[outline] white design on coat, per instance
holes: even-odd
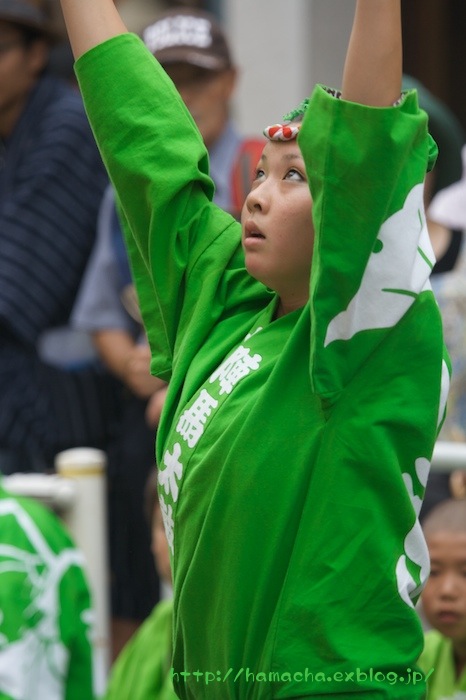
[[[437,427],[441,427],[440,426],[445,416],[446,407],[447,403],[448,395],[450,387],[450,375],[449,368],[444,360],[442,363],[441,388],[440,395],[439,412],[438,416]]]
[[[261,325],[254,330],[246,335],[244,339],[244,342],[246,342],[252,338],[252,337],[264,329],[263,328]]]
[[[262,360],[261,354],[250,355],[250,349],[240,346],[234,353],[223,362],[210,378],[210,384],[219,379],[220,385],[220,395],[225,393],[230,394],[233,388],[238,382],[252,371],[258,369]]]
[[[404,553],[398,560],[396,567],[396,574],[398,590],[403,601],[411,607],[415,607],[413,602],[420,593],[429,574],[429,553],[418,517],[422,506],[422,498],[414,494],[413,480],[410,474],[404,473],[403,479],[412,502],[416,517],[415,523],[407,535],[404,542]],[[426,458],[418,458],[415,463],[415,468],[417,479],[421,487],[425,489],[431,464]],[[418,570],[415,576],[408,566],[408,560]]]
[[[65,687],[69,663],[69,650],[61,640],[60,623],[61,610],[60,599],[60,585],[69,568],[84,566],[83,554],[71,546],[58,553],[53,552],[37,525],[19,503],[13,499],[5,499],[0,504],[0,517],[13,517],[17,523],[21,542],[21,533],[31,544],[36,552],[28,551],[14,545],[0,544],[0,575],[15,572],[24,576],[23,590],[29,590],[30,604],[23,614],[28,623],[16,631],[18,638],[10,641],[8,634],[0,633],[0,695],[19,699],[34,698],[46,698],[50,700],[59,700],[67,695]],[[12,628],[9,611],[7,607],[0,614],[0,630],[4,624],[11,634]],[[93,620],[82,612],[82,620],[86,623]]]
[[[175,503],[177,501],[179,492],[178,481],[181,480],[183,472],[183,466],[179,460],[181,453],[181,447],[179,443],[175,443],[172,454],[167,450],[163,457],[163,463],[166,468],[163,470],[159,468],[158,477],[158,482],[164,489],[166,494],[170,493]]]
[[[349,304],[348,308],[332,319],[328,327],[324,345],[327,346],[335,340],[348,340],[361,330],[393,327],[410,307],[419,293],[430,288],[429,278],[435,259],[428,234],[423,203],[423,184],[414,187],[408,195],[402,209],[387,219],[381,227],[376,245],[369,259],[358,291]]]
[[[162,495],[159,499],[161,511],[167,542],[171,551],[172,555],[174,554],[174,528],[173,509],[171,505],[167,505]]]
[[[191,448],[195,447],[203,433],[205,424],[207,419],[211,414],[213,409],[218,406],[218,401],[211,396],[205,389],[202,389],[198,398],[190,408],[185,410],[179,419],[176,430],[183,438]]]

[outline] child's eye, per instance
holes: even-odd
[[[285,179],[289,180],[304,181],[305,179],[301,173],[297,170],[293,168],[286,173]]]
[[[265,175],[265,173],[263,169],[259,168],[257,168],[254,175],[254,180],[257,180],[263,178]]]

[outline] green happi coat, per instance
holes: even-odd
[[[466,700],[466,670],[464,669],[457,675],[455,659],[455,652],[452,639],[445,637],[437,630],[431,629],[425,634],[425,646],[419,661],[419,666],[428,677],[427,694],[427,700]]]
[[[160,601],[126,644],[112,665],[110,677],[104,700],[177,700],[173,688],[171,674],[172,603],[170,599]]]
[[[134,36],[126,34],[91,50],[80,59],[76,68],[91,121],[121,203],[139,298],[153,355],[152,371],[171,382],[158,436],[157,459],[160,472],[160,496],[174,569],[174,685],[181,698],[235,699],[324,697],[407,698],[422,698],[424,683],[412,674],[422,647],[422,632],[412,603],[428,571],[428,557],[417,519],[448,383],[439,313],[428,280],[433,261],[422,204],[422,184],[430,157],[426,115],[419,111],[415,92],[391,108],[370,108],[338,100],[321,87],[316,87],[298,140],[308,168],[316,235],[309,304],[274,321],[278,297],[246,273],[240,241],[241,225],[212,204],[207,154],[192,120],[163,72]]]
[[[13,496],[5,490],[0,481],[0,700],[94,700],[94,662],[92,645],[94,613],[92,608],[83,555],[76,548],[63,524],[49,509],[32,500]]]

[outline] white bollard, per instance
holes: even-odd
[[[466,443],[458,442],[437,441],[435,446],[431,465],[434,472],[449,472],[458,469],[466,469]]]
[[[98,696],[103,694],[106,687],[108,671],[110,666],[110,642],[107,547],[106,482],[105,476],[106,456],[104,452],[91,448],[73,448],[60,453],[55,457],[55,466],[58,473],[64,478],[73,480],[76,490],[74,506],[61,515],[67,525],[78,547],[84,554],[87,565],[87,571],[92,593],[96,619],[94,643],[95,647],[95,690]]]
[[[61,515],[67,510],[73,507],[76,496],[74,483],[55,474],[29,473],[15,473],[3,477],[3,484],[6,490],[15,495],[27,498],[35,499]]]

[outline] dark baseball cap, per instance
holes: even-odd
[[[215,71],[227,69],[232,66],[231,54],[225,34],[213,15],[204,11],[185,8],[178,8],[159,15],[158,19],[143,31],[142,38],[147,47],[162,65],[177,63],[186,63],[206,69]]]
[[[42,35],[50,40],[55,40],[57,36],[56,32],[52,25],[44,4],[39,1],[27,0],[0,0],[0,21],[5,21],[33,30]]]

